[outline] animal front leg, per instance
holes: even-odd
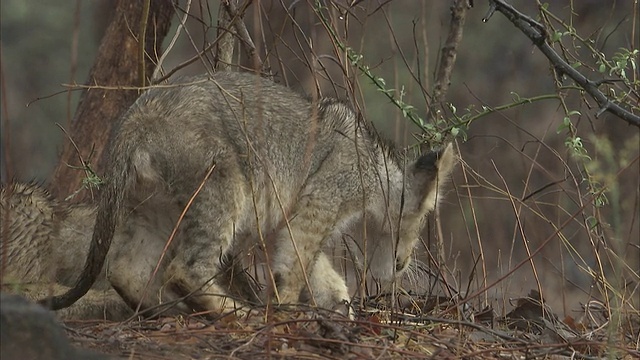
[[[350,304],[350,298],[344,277],[335,270],[330,259],[324,252],[320,252],[312,266],[310,277],[310,283],[314,299],[311,299],[311,293],[306,289],[302,291],[301,297],[301,301],[308,303],[316,303],[319,308],[327,309],[337,311],[353,319],[353,313]]]
[[[280,230],[276,245],[276,252],[273,266],[276,280],[277,298],[280,304],[299,303],[301,291],[311,286],[309,298],[314,305],[314,290],[310,282],[312,265],[320,251],[323,241],[329,233],[335,221],[335,212],[323,207],[321,203],[315,203],[310,199],[306,199],[294,212],[295,216],[284,228]]]
[[[241,303],[229,295],[224,285],[220,285],[225,281],[222,278],[223,274],[220,270],[221,263],[200,256],[196,257],[188,258],[184,256],[178,256],[172,261],[167,272],[168,277],[167,279],[173,291],[180,294],[185,297],[184,302],[190,306],[194,311],[210,311],[217,314],[236,310],[242,307]],[[201,265],[194,265],[199,262]],[[190,266],[187,264],[194,264]]]

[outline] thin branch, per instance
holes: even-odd
[[[9,113],[9,108],[4,68],[3,63],[0,61],[0,99],[2,119],[1,122],[1,138],[2,140],[0,149],[2,150],[2,156],[5,162],[5,169],[6,179],[4,180],[12,179],[14,175],[14,169],[11,154],[12,153],[11,128]],[[0,279],[1,279],[2,270],[7,263],[5,258],[1,258],[3,262],[3,266],[0,266]],[[5,223],[2,223],[3,229],[8,229]],[[2,234],[3,239],[6,239],[4,232]],[[0,54],[0,60],[3,59]],[[9,217],[2,217],[7,219]]]
[[[150,11],[150,0],[145,0],[142,11],[142,18],[139,25],[138,48],[139,51],[138,56],[138,66],[139,86],[145,86],[147,82],[146,78],[145,53],[145,48],[146,34],[148,23]]]
[[[249,33],[243,20],[244,15],[247,8],[251,4],[252,0],[247,0],[239,10],[233,1],[223,1],[222,4],[225,8],[226,11],[233,20],[232,23],[236,30],[236,34],[241,41],[243,46],[249,57],[253,61],[252,65],[257,69],[262,69],[263,64],[262,60],[256,50],[255,45]]]
[[[640,116],[636,115],[610,99],[598,89],[598,82],[589,79],[564,60],[549,44],[546,40],[547,36],[544,26],[538,22],[520,12],[510,5],[501,0],[489,0],[490,7],[483,21],[487,22],[496,10],[500,12],[531,40],[548,59],[553,65],[558,73],[566,75],[573,80],[596,101],[600,108],[596,114],[596,118],[604,112],[609,112],[632,125],[640,128]]]
[[[215,67],[216,71],[230,71],[232,62],[234,50],[234,43],[235,41],[231,29],[234,19],[229,11],[225,11],[224,5],[225,1],[221,1],[219,5],[218,16],[218,23],[217,27],[219,40],[216,47]]]
[[[163,72],[163,64],[166,58],[171,51],[175,45],[184,27],[189,15],[190,7],[191,9],[192,0],[188,0],[186,4],[184,13],[182,18],[179,22],[178,26],[175,33],[166,49],[161,56],[154,71],[151,82],[152,84],[157,83],[156,79],[157,80]]]
[[[457,54],[457,49],[462,39],[463,31],[467,11],[471,6],[470,0],[455,0],[451,8],[451,22],[446,41],[442,48],[439,66],[437,72],[436,80],[433,91],[432,104],[437,104],[443,102],[447,94],[454,65],[455,65]]]

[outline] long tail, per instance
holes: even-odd
[[[71,306],[89,291],[102,269],[117,226],[122,216],[124,198],[129,168],[129,164],[125,155],[125,159],[111,158],[110,175],[106,179],[107,183],[102,192],[89,251],[83,270],[76,282],[76,284],[65,293],[40,300],[40,304],[52,310],[57,310]]]

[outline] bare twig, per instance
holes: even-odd
[[[5,163],[6,178],[9,179],[14,176],[13,165],[11,155],[11,130],[9,112],[9,108],[7,95],[4,68],[0,62],[0,101],[2,105],[2,110],[0,110],[2,114],[2,122],[1,126],[2,130],[2,156]],[[8,229],[6,228],[3,223],[3,229]],[[2,263],[6,265],[6,262]]]
[[[558,73],[564,74],[573,80],[596,101],[601,109],[596,113],[596,117],[605,112],[609,112],[632,125],[640,128],[640,116],[636,115],[610,99],[603,93],[598,88],[599,83],[589,79],[564,60],[548,43],[545,29],[543,25],[522,13],[502,0],[489,0],[490,7],[483,21],[486,23],[496,10],[501,13],[529,38],[533,41],[534,45],[544,54],[553,65]]]
[[[163,72],[163,64],[167,56],[171,51],[175,45],[182,31],[185,27],[185,24],[188,18],[190,9],[191,8],[192,0],[188,0],[186,4],[184,13],[182,18],[179,22],[178,26],[175,33],[166,49],[161,56],[154,71],[151,82],[152,84],[157,83],[156,79],[157,80]]]
[[[150,0],[145,0],[142,11],[142,18],[139,25],[138,48],[138,66],[139,86],[145,86],[147,82],[146,78],[145,53],[145,48],[146,34],[148,23],[150,11]]]
[[[472,5],[471,0],[454,0],[451,10],[451,21],[448,34],[446,41],[441,50],[441,55],[433,91],[429,113],[432,120],[435,120],[437,112],[436,107],[445,100],[450,83],[452,73],[457,57],[457,50],[462,38],[465,20],[467,11]],[[439,263],[444,264],[445,262],[443,235],[440,217],[439,207],[436,207],[435,212],[436,219],[437,243],[437,254]]]
[[[218,37],[220,40],[217,46],[217,51],[216,68],[220,70],[227,70],[231,67],[235,41],[234,36],[237,36],[246,52],[255,69],[262,69],[262,61],[256,50],[255,45],[247,29],[243,19],[245,13],[252,0],[246,0],[239,9],[233,0],[220,1],[218,28]],[[231,31],[231,27],[235,29],[235,33]]]
[[[234,44],[235,40],[231,31],[231,29],[233,22],[233,18],[229,11],[225,11],[224,3],[229,1],[221,1],[219,6],[218,15],[218,40],[216,48],[215,69],[218,71],[223,71],[230,70],[232,62],[234,49]]]
[[[252,0],[247,0],[239,10],[233,1],[223,1],[222,4],[232,20],[232,24],[235,28],[238,36],[241,41],[244,48],[256,69],[262,69],[263,62],[256,50],[255,45],[248,31],[244,22],[242,19],[247,8],[251,4]]]
[[[451,8],[451,23],[446,41],[442,48],[439,66],[437,72],[436,81],[434,85],[432,100],[432,104],[437,104],[444,101],[450,82],[451,76],[457,55],[457,50],[462,38],[464,25],[467,11],[471,6],[470,0],[455,0]]]

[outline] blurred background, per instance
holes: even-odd
[[[463,293],[481,289],[497,280],[502,280],[474,301],[509,307],[509,299],[539,288],[556,313],[570,314],[589,299],[606,301],[617,296],[638,305],[640,263],[639,166],[640,140],[638,129],[607,113],[596,118],[597,106],[588,96],[576,91],[560,91],[564,102],[546,95],[555,95],[558,89],[548,62],[535,46],[499,13],[483,23],[488,6],[486,1],[475,1],[467,16],[446,101],[455,107],[442,106],[442,115],[449,119],[531,98],[532,102],[491,113],[468,124],[457,138],[461,161],[443,198],[438,222],[431,218],[416,257],[440,269],[448,281]],[[80,92],[61,84],[85,83],[98,46],[115,6],[115,1],[3,0],[1,4],[2,88],[1,180],[37,181],[45,184],[56,164],[65,135],[61,128],[67,127],[77,105]],[[347,100],[386,137],[406,146],[415,143],[412,133],[419,131],[387,97],[336,52],[336,45],[313,9],[313,1],[254,1],[244,20],[264,62],[278,81],[311,95],[316,91],[316,80],[322,94]],[[449,29],[451,1],[361,1],[351,8],[347,1],[335,1],[326,13],[343,42],[361,56],[363,62],[421,116],[425,117],[441,48]],[[553,25],[570,24],[581,37],[593,39],[593,47],[610,58],[621,48],[638,49],[638,16],[632,0],[613,1],[585,0],[581,1],[551,1],[547,9],[558,18]],[[184,31],[163,65],[167,71],[193,57],[215,39],[218,1],[192,1]],[[578,42],[569,38],[566,44],[582,62],[597,69],[597,60]],[[513,6],[537,20],[540,13],[536,1],[510,1]],[[200,73],[211,67],[206,56],[178,71],[178,75]],[[577,137],[588,157],[578,157],[564,142]],[[578,69],[593,79],[602,79],[603,75],[584,66]],[[570,116],[573,132],[562,126],[569,110],[580,112]],[[238,63],[252,67],[242,50],[237,50]],[[179,23],[177,16],[164,43],[168,44]],[[542,250],[521,266],[515,267],[543,244]],[[638,81],[638,69],[630,69],[627,76]],[[188,3],[181,1],[178,6],[184,11]]]

